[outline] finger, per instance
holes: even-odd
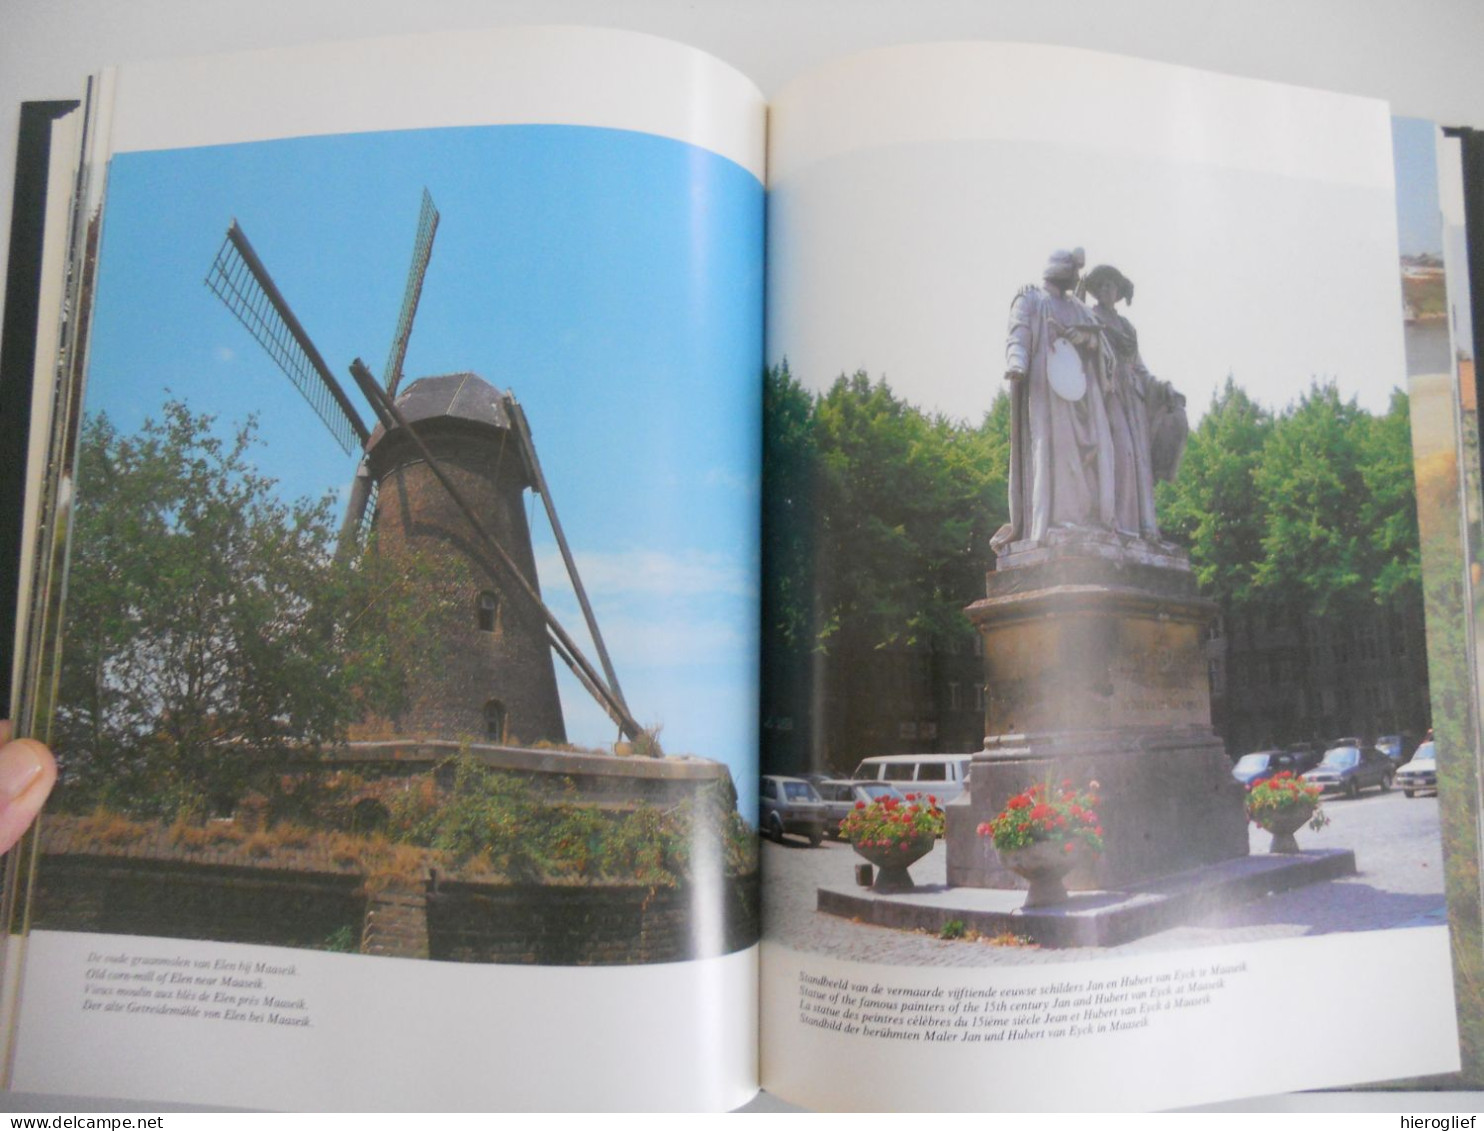
[[[3,746],[11,741],[13,730],[12,722],[8,719],[0,719],[0,746]]]
[[[19,839],[41,808],[55,781],[57,772],[55,761],[47,747],[33,740],[19,739],[0,746],[0,852],[6,851]]]

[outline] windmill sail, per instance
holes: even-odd
[[[556,512],[555,505],[540,465],[524,410],[511,393],[505,395],[506,406],[534,478],[536,491],[540,495],[567,571],[612,694],[621,706],[627,706],[598,624]]]
[[[389,396],[395,397],[403,375],[402,370],[440,216],[428,190],[424,187],[412,257],[397,325],[383,374],[383,384]],[[358,469],[348,502],[339,537],[337,553],[344,554],[363,542],[369,531],[369,516],[374,514],[377,487],[364,458]]]
[[[402,377],[402,368],[427,269],[440,216],[428,190],[424,188],[413,253],[396,330],[383,373],[383,385],[390,396],[395,397]]]
[[[274,360],[320,417],[347,455],[364,448],[370,432],[267,272],[239,226],[234,220],[204,282],[216,294]]]

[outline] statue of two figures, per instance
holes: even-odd
[[[1116,308],[1119,302],[1131,303],[1134,286],[1117,268],[1103,264],[1082,275],[1084,252],[1079,248],[1050,255],[1041,285],[1022,288],[1011,305],[1005,375],[1012,384],[1012,450],[1009,480],[1010,520],[991,540],[1000,561],[1060,541],[1109,543],[1126,548],[1142,541],[1145,551],[1164,551],[1155,515],[1155,481],[1174,479],[1189,432],[1183,396],[1148,372],[1140,356],[1135,328]]]

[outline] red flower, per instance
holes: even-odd
[[[858,800],[854,807],[858,810],[864,810],[866,807],[866,802]]]
[[[1064,844],[1064,851],[1071,854],[1075,849],[1074,843],[1069,841]]]

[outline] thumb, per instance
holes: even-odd
[[[0,747],[0,852],[7,851],[19,838],[40,810],[56,779],[57,770],[55,761],[47,746],[30,739],[16,739]]]

